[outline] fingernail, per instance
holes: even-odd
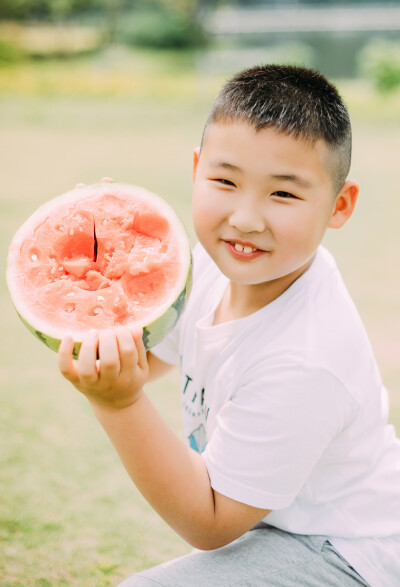
[[[75,189],[78,188],[83,187],[86,185],[83,183],[78,183],[75,185]]]
[[[99,181],[104,182],[112,182],[114,181],[113,178],[109,177],[104,177]]]

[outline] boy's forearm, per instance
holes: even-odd
[[[112,410],[96,405],[92,406],[96,416],[110,438],[131,478],[145,498],[166,522],[189,543],[199,548],[208,548],[208,541],[215,529],[214,496],[205,464],[201,456],[183,443],[166,424],[143,391],[139,398],[132,406],[119,410]]]
[[[239,537],[270,510],[259,510],[233,500],[215,491],[211,487],[207,469],[201,456],[186,446],[165,423],[143,392],[142,387],[148,379],[149,367],[144,348],[141,329],[130,331],[122,328],[115,331],[105,330],[98,333],[89,333],[82,343],[78,361],[73,361],[72,352],[74,342],[71,337],[65,337],[60,345],[59,364],[62,374],[81,392],[88,398],[97,417],[112,441],[131,478],[147,500],[162,517],[183,537],[191,544],[201,549],[213,549],[224,545]],[[170,367],[158,359],[154,363],[163,370]],[[99,367],[96,361],[97,352],[100,358]]]

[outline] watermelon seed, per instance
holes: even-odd
[[[66,311],[69,312],[69,313],[74,311],[75,310],[75,306],[73,305],[69,305],[66,307]]]
[[[35,261],[39,258],[38,257],[36,254],[32,254],[31,257],[32,260]]]
[[[63,232],[64,230],[64,226],[60,225],[58,225],[57,227],[56,225],[56,230]]]
[[[95,298],[99,301],[103,301],[106,299],[102,296],[100,295]]]
[[[66,297],[71,297],[75,296],[75,292],[72,292],[72,291],[68,293],[67,292]]]
[[[58,269],[58,271],[63,271],[64,269],[61,265]]]
[[[110,262],[111,258],[110,254],[106,253],[105,252],[104,257],[108,262],[109,260]]]
[[[53,266],[50,272],[53,276],[54,275],[56,271],[56,268],[54,267]]]
[[[97,307],[93,309],[93,313],[96,314],[97,314],[101,313],[102,309]]]

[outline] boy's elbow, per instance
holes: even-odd
[[[204,537],[197,537],[189,541],[190,545],[194,547],[196,550],[205,551],[212,551],[227,545],[234,541],[236,539],[235,537],[231,538],[219,536],[208,535]]]
[[[190,545],[199,550],[204,551],[209,551],[218,549],[228,545],[239,538],[268,516],[271,511],[270,509],[262,509],[239,502],[228,497],[212,489],[213,495],[212,510],[202,509],[197,510],[196,515],[191,517],[190,523],[185,525],[185,530],[182,536]]]
[[[227,526],[220,527],[213,525],[212,527],[198,528],[198,531],[184,538],[196,549],[203,551],[212,551],[226,546],[242,536],[244,534],[250,529],[249,527]]]

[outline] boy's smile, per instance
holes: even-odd
[[[322,140],[312,143],[278,132],[273,127],[256,131],[249,123],[236,121],[208,125],[200,154],[196,149],[194,156],[194,188],[193,205],[194,223],[198,238],[220,269],[231,280],[231,291],[246,291],[246,296],[250,295],[249,287],[259,300],[260,307],[278,296],[309,267],[328,225],[337,226],[332,220],[341,196],[335,197],[329,162],[333,156]]]

